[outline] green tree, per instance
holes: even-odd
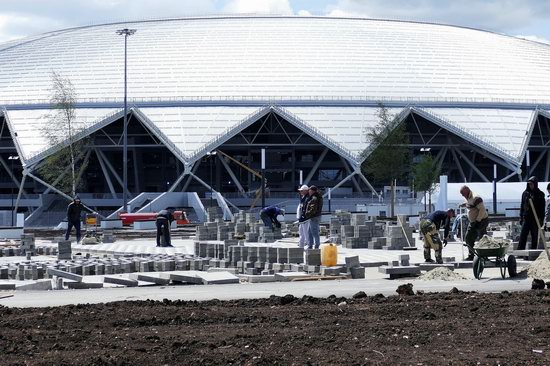
[[[380,105],[377,115],[378,119],[378,123],[374,128],[365,130],[365,132],[369,146],[363,151],[363,155],[366,159],[362,167],[363,172],[377,182],[389,182],[391,187],[391,195],[390,216],[394,217],[395,211],[395,184],[397,180],[402,180],[405,174],[408,170],[409,156],[409,139],[406,129],[406,125],[395,116],[390,114],[384,105]]]
[[[48,142],[50,147],[65,145],[62,149],[47,157],[39,169],[39,173],[46,182],[55,186],[59,190],[72,196],[76,195],[76,191],[82,184],[81,174],[86,168],[88,161],[85,157],[86,140],[78,139],[78,133],[84,129],[84,125],[76,123],[76,113],[75,106],[77,95],[71,80],[63,77],[56,72],[52,72],[52,85],[50,101],[52,108],[51,112],[45,116],[49,121],[42,131]],[[66,168],[70,166],[70,174],[66,174]]]
[[[414,187],[416,191],[423,191],[425,196],[428,194],[429,200],[429,206],[431,211],[431,196],[434,191],[436,187],[435,183],[436,183],[439,177],[440,173],[440,169],[437,165],[430,153],[423,155],[418,163],[414,164],[413,169],[413,178],[415,183],[415,187]]]

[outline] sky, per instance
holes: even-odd
[[[186,16],[197,16],[227,14],[289,14],[303,16],[319,15],[328,16],[347,16],[407,20],[425,21],[473,27],[542,42],[550,43],[550,0],[0,0],[0,43],[11,40],[50,31],[84,25],[107,23],[119,21]]]

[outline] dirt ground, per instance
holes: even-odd
[[[24,309],[0,307],[0,365],[310,365],[550,365],[550,290],[511,293],[483,294],[454,291],[449,293],[404,295],[388,297],[378,295],[352,299],[331,297],[323,299],[309,297],[295,298],[290,295],[259,300],[213,301],[204,302],[164,301],[121,302],[95,305],[78,305],[49,308]]]

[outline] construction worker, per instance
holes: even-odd
[[[323,197],[316,186],[313,185],[309,187],[309,194],[310,198],[308,199],[305,214],[305,219],[310,220],[309,229],[309,238],[308,249],[319,249],[320,245],[320,224],[322,215],[323,201]]]
[[[464,238],[465,243],[469,250],[469,254],[466,260],[471,261],[474,259],[474,251],[473,249],[475,241],[478,240],[487,233],[488,219],[488,214],[482,198],[471,191],[467,185],[461,187],[460,193],[467,201],[459,205],[462,207],[466,207],[468,211],[468,216],[469,224]]]
[[[302,185],[298,190],[300,197],[300,202],[297,209],[297,217],[299,224],[299,247],[306,247],[310,245],[309,240],[309,220],[305,219],[305,214],[309,197],[309,187],[306,185]]]
[[[433,212],[420,221],[420,230],[423,236],[424,246],[424,258],[427,263],[431,263],[435,262],[431,258],[431,249],[434,249],[436,261],[439,264],[443,263],[442,258],[442,247],[447,245],[447,241],[449,237],[451,219],[456,216],[454,209],[449,209],[446,211],[439,210]],[[444,238],[442,242],[439,236],[439,229],[443,226],[444,228]]]
[[[84,207],[82,204],[80,199],[78,195],[76,195],[71,203],[67,206],[67,230],[65,236],[65,240],[69,240],[70,234],[74,226],[76,233],[76,237],[77,243],[80,243],[81,237],[81,214]]]
[[[273,229],[273,225],[277,228],[281,228],[281,224],[276,217],[279,215],[285,215],[285,210],[280,208],[276,206],[270,206],[263,208],[260,212],[260,217],[266,227]]]
[[[522,195],[520,211],[520,220],[521,230],[517,250],[523,250],[526,248],[527,238],[530,233],[531,235],[531,249],[537,249],[539,232],[538,234],[539,227],[535,217],[537,217],[540,225],[544,225],[545,201],[545,195],[538,187],[537,177],[533,176],[528,179],[526,188]],[[536,212],[533,212],[530,201],[531,201]]]
[[[156,224],[157,230],[156,241],[157,247],[174,247],[171,245],[170,230],[170,226],[174,218],[173,213],[169,210],[165,209],[158,212],[156,218]],[[164,245],[161,245],[161,236],[165,237],[164,238]]]

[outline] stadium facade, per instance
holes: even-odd
[[[77,93],[76,122],[83,130],[78,138],[90,137],[85,150],[90,163],[84,175],[91,206],[120,207],[122,188],[122,159],[124,42],[115,32],[126,27],[138,31],[128,39],[128,148],[129,190],[133,198],[143,192],[221,192],[228,201],[249,199],[261,182],[249,169],[260,171],[260,149],[267,149],[266,173],[271,197],[288,197],[295,192],[301,171],[304,183],[332,189],[334,194],[352,197],[371,196],[372,187],[360,169],[367,147],[366,131],[377,124],[380,103],[407,125],[413,155],[418,156],[429,150],[451,182],[492,181],[496,164],[497,181],[523,181],[531,173],[546,181],[550,180],[550,45],[470,28],[417,22],[353,18],[246,16],[154,20],[96,25],[56,31],[0,45],[0,207],[10,207],[15,189],[18,205],[32,212],[52,204],[45,196],[57,188],[42,181],[36,171],[45,158],[65,147],[64,143],[50,147],[43,131],[48,122],[53,71],[71,80]],[[18,155],[17,163],[7,157]]]

